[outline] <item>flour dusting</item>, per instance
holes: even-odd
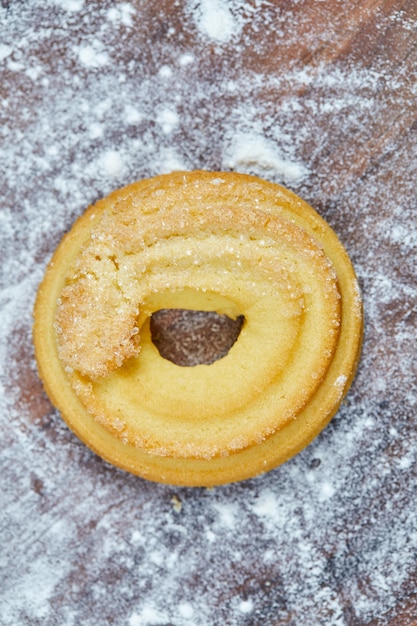
[[[417,157],[415,98],[417,79],[416,49],[410,44],[416,21],[407,3],[353,5],[342,1],[276,3],[265,0],[190,0],[168,3],[62,0],[31,2],[3,2],[0,6],[0,126],[1,196],[0,341],[1,507],[0,611],[2,625],[82,626],[218,626],[313,626],[412,626],[417,609],[415,598],[417,535],[415,496],[417,486],[416,371],[416,283],[417,243],[415,182]],[[149,483],[103,463],[70,432],[43,392],[34,360],[31,332],[33,302],[46,265],[59,241],[86,207],[119,186],[166,171],[200,169],[245,171],[288,186],[315,207],[337,232],[354,263],[364,300],[365,329],[363,353],[357,377],[334,419],[312,444],[285,465],[255,479],[210,490],[177,488]],[[339,378],[333,391],[342,393],[347,381]]]
[[[264,176],[271,175],[277,176],[283,181],[292,183],[301,181],[307,174],[307,170],[303,163],[294,161],[290,158],[286,158],[280,152],[280,147],[269,141],[264,136],[247,133],[233,138],[232,145],[225,149],[225,154],[224,167],[243,172],[252,173],[253,171],[262,172]]]
[[[235,34],[236,27],[233,15],[228,5],[230,3],[219,0],[201,0],[195,9],[197,25],[203,36],[206,36],[215,41],[220,43],[227,42]]]

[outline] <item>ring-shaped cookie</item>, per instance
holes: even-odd
[[[333,231],[311,207],[285,188],[253,177],[236,173],[178,172],[135,183],[115,192],[88,209],[62,241],[48,267],[35,306],[34,341],[39,370],[49,396],[75,433],[102,457],[119,467],[153,480],[184,485],[213,485],[247,478],[278,465],[305,447],[332,418],[353,379],[359,357],[362,329],[362,306],[356,279],[349,257]],[[148,320],[155,311],[173,308],[213,311],[245,319],[240,335],[225,357],[209,364],[184,367],[162,358],[152,340]]]

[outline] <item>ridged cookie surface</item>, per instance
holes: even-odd
[[[303,448],[326,424],[337,409],[352,380],[359,355],[362,324],[361,300],[352,266],[336,235],[311,207],[285,188],[250,176],[220,172],[181,172],[144,180],[117,191],[87,210],[59,246],[40,288],[35,311],[35,347],[41,375],[53,402],[76,433],[101,456],[125,469],[151,479],[178,484],[209,485],[242,479],[276,466]],[[209,311],[243,321],[237,339],[225,356],[215,361],[186,367],[162,357],[152,339],[150,317],[161,310]]]

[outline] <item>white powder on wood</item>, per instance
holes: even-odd
[[[227,42],[235,33],[236,27],[233,15],[228,5],[230,3],[219,0],[202,0],[197,5],[195,10],[198,29],[202,34],[217,42],[222,43]]]
[[[417,481],[415,411],[416,368],[415,351],[417,232],[415,221],[416,142],[410,129],[415,116],[416,64],[388,61],[392,47],[383,47],[374,63],[363,64],[361,53],[353,48],[346,62],[338,62],[336,44],[347,47],[352,7],[342,1],[336,14],[322,1],[318,20],[306,13],[314,4],[236,0],[173,3],[171,15],[147,3],[56,0],[49,3],[4,3],[0,10],[0,141],[1,179],[0,358],[1,491],[0,522],[1,557],[0,612],[3,626],[22,624],[97,626],[106,623],[147,626],[154,624],[255,624],[342,625],[389,622],[401,597],[412,599],[417,537],[414,497]],[[209,490],[176,489],[148,483],[103,464],[70,433],[43,393],[34,362],[31,340],[31,312],[38,283],[54,247],[87,205],[117,187],[167,170],[196,168],[245,170],[291,187],[317,208],[338,232],[355,263],[364,295],[366,322],[364,353],[355,384],[334,420],[309,448],[281,468],[246,483]],[[380,36],[394,32],[406,48],[414,23],[404,10],[375,16]],[[411,609],[401,618],[409,626],[414,618]],[[372,19],[371,6],[363,14]]]

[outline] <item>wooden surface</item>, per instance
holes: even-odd
[[[393,0],[339,1],[215,0],[211,2],[43,0],[0,3],[1,308],[0,621],[5,626],[123,625],[410,626],[417,623],[416,386],[416,256],[417,2]],[[37,376],[31,341],[31,309],[46,263],[64,232],[88,205],[111,190],[139,178],[178,168],[234,169],[253,173],[287,185],[313,205],[336,230],[355,264],[364,299],[366,324],[362,362],[349,396],[330,426],[302,453],[282,467],[256,479],[211,490],[173,488],[149,483],[106,465],[77,440],[50,405]]]

